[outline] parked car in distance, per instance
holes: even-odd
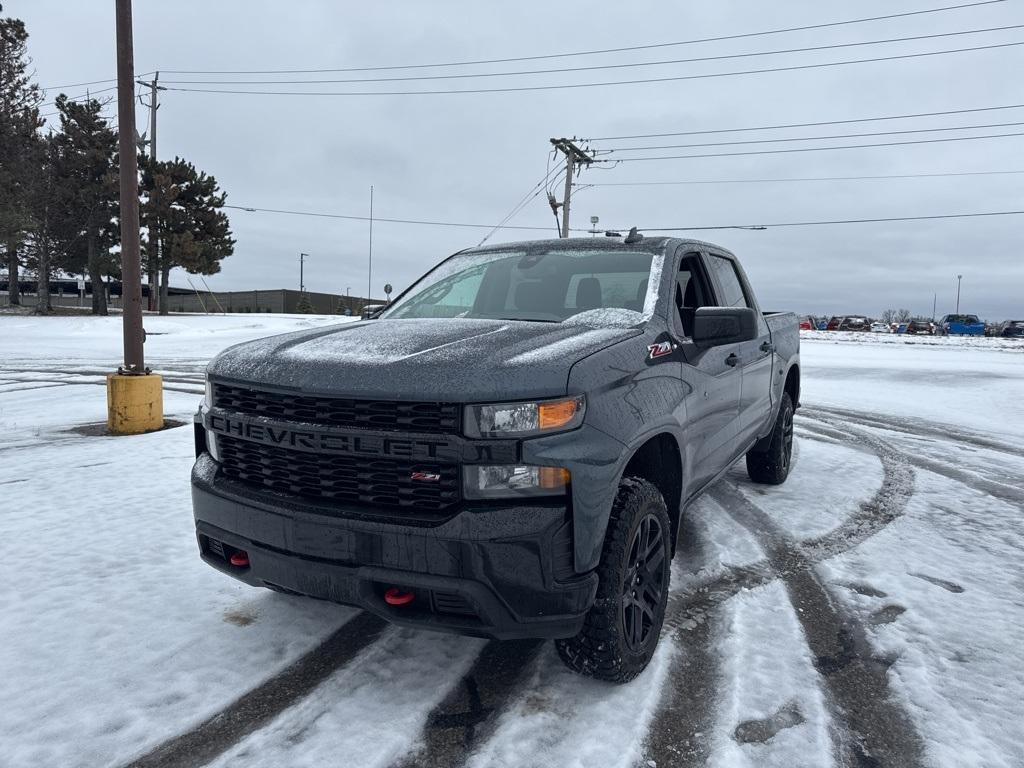
[[[816,323],[814,318],[809,316],[804,316],[800,318],[799,325],[799,330],[803,331],[806,330],[814,330],[816,327]]]
[[[869,327],[867,318],[860,316],[846,316],[841,322],[839,326],[839,330],[854,331],[867,331]]]
[[[983,336],[985,332],[985,325],[976,315],[968,314],[946,314],[939,322],[937,328],[938,333],[945,335],[962,335]]]
[[[930,335],[934,334],[934,325],[930,320],[924,319],[915,319],[908,322],[904,333],[910,334],[925,335]]]
[[[368,304],[363,309],[360,315],[361,319],[369,319],[375,317],[380,312],[386,308],[386,305],[380,304]]]
[[[825,330],[832,331],[839,330],[842,323],[844,319],[843,317],[833,316],[828,321]]]
[[[999,332],[999,336],[1004,337],[1024,338],[1024,320],[1011,320],[1001,324]]]
[[[877,321],[871,323],[870,328],[870,332],[875,333],[892,333],[890,326],[886,323]]]

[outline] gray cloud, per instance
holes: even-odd
[[[506,94],[380,97],[274,97],[165,92],[160,113],[160,154],[181,154],[215,175],[237,205],[364,215],[372,183],[378,216],[494,223],[543,175],[549,136],[653,133],[922,112],[1024,102],[1019,86],[1024,48],[1003,49],[806,71],[615,87]],[[136,70],[163,69],[162,80],[199,78],[166,73],[171,69],[256,69],[366,66],[513,56],[660,42],[897,12],[923,7],[872,0],[842,7],[800,0],[775,5],[752,0],[699,4],[401,2],[360,4],[307,0],[295,3],[135,0]],[[740,253],[766,305],[806,312],[878,312],[890,305],[930,314],[933,292],[940,312],[952,310],[957,272],[965,275],[961,308],[995,320],[1024,315],[1021,216],[985,219],[694,233]],[[588,188],[577,193],[573,225],[586,227],[592,214],[610,226],[678,226],[877,217],[1024,209],[1024,175],[784,184]],[[890,174],[1024,168],[1024,137],[874,149],[634,163],[584,173],[581,182]],[[233,211],[237,250],[210,284],[223,289],[297,285],[298,251],[308,251],[307,286],[322,291],[366,290],[367,225],[363,223]],[[113,4],[7,0],[4,12],[25,19],[41,85],[113,77]],[[711,55],[1024,23],[1019,4],[1005,3],[946,13],[785,35],[615,55],[478,67],[484,71]],[[1011,32],[820,53],[584,74],[501,78],[502,84],[542,84],[744,69],[1024,40],[1024,32]],[[387,281],[403,287],[438,259],[483,237],[484,231],[379,224],[375,227],[374,292]],[[835,133],[1024,120],[1024,109],[975,115],[855,125]],[[551,213],[540,196],[513,222],[554,229]],[[476,81],[441,81],[441,87],[471,87]],[[521,239],[525,233],[504,231],[492,239]],[[813,135],[817,128],[769,135]]]

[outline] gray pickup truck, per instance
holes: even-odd
[[[762,313],[742,269],[732,253],[704,242],[632,235],[628,238],[547,240],[465,250],[437,264],[377,318],[234,345],[209,363],[206,398],[196,418],[192,495],[200,555],[210,565],[249,584],[359,606],[396,623],[498,638],[555,638],[560,657],[575,671],[617,682],[633,679],[650,661],[661,631],[680,519],[696,496],[743,456],[752,481],[781,484],[790,470],[794,411],[799,403],[798,323],[791,313]]]

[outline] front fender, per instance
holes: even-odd
[[[528,464],[566,467],[571,473],[571,497],[575,570],[581,574],[596,567],[600,559],[604,536],[617,488],[621,460],[625,449],[624,444],[600,430],[585,424],[578,429],[570,432],[523,441],[522,456],[524,463]]]

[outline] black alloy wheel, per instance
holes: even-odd
[[[628,565],[624,575],[622,598],[622,620],[626,645],[631,651],[642,651],[657,623],[656,616],[660,609],[665,570],[668,566],[663,543],[664,532],[656,515],[648,514],[641,521],[635,531],[629,547]]]

